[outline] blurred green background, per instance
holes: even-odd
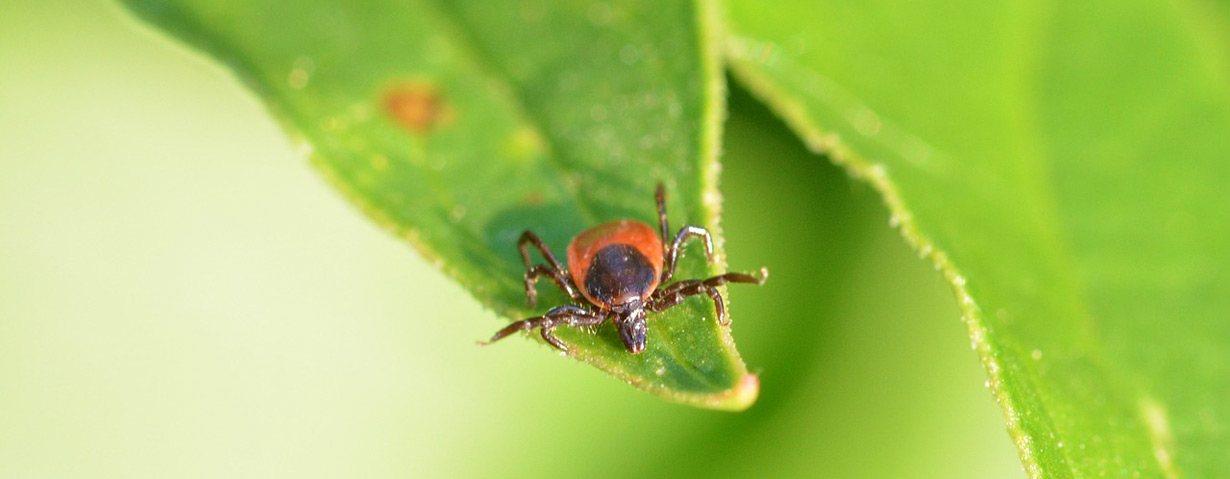
[[[732,289],[735,337],[748,365],[762,376],[761,399],[745,414],[718,413],[667,403],[528,341],[513,340],[485,349],[474,345],[502,324],[404,244],[365,219],[316,174],[249,93],[220,67],[150,33],[109,2],[0,2],[0,477],[449,477],[510,475],[612,477],[649,474],[745,477],[753,474],[817,477],[1019,477],[1023,475],[948,287],[891,229],[877,196],[822,158],[809,154],[778,121],[741,91],[733,91],[724,149],[724,230],[732,270],[769,266],[774,276],[765,287]]]

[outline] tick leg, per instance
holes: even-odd
[[[711,236],[708,230],[704,228],[696,226],[684,226],[677,234],[673,242],[670,243],[664,254],[664,263],[663,272],[659,284],[665,284],[672,276],[675,269],[678,253],[685,241],[691,238],[697,238],[703,240],[706,255],[709,262],[713,263],[713,246]]]
[[[527,271],[524,276],[526,289],[527,303],[532,307],[536,306],[536,299],[537,293],[534,286],[538,278],[543,275],[548,275],[563,290],[568,294],[573,301],[580,301],[580,297],[572,286],[567,272],[539,237],[530,230],[525,230],[518,241],[518,248]],[[531,266],[528,248],[531,244],[536,247],[551,266]]]
[[[535,283],[540,276],[546,275],[575,301],[580,301],[580,299],[571,286],[566,273],[543,265],[536,265],[528,269],[524,277],[527,299],[527,301],[530,307],[535,307],[537,292],[535,288]]]
[[[661,242],[668,247],[664,252],[664,265],[659,284],[665,284],[673,275],[678,254],[684,242],[690,238],[698,238],[703,239],[707,258],[711,263],[713,259],[713,247],[710,233],[706,229],[695,226],[684,226],[677,234],[672,243],[669,237],[669,228],[665,203],[665,189],[662,183],[658,183],[655,193],[655,198],[658,210]]]
[[[655,192],[655,198],[659,217],[661,240],[664,245],[669,244],[668,241],[669,229],[665,201],[665,189],[663,183],[658,183]]]
[[[702,280],[685,280],[673,284],[666,288],[660,289],[654,293],[646,307],[649,311],[659,312],[679,304],[686,298],[703,292],[709,294],[714,301],[719,320],[723,324],[725,308],[720,296],[709,293],[712,289],[716,294],[716,289],[711,286],[706,286]]]
[[[728,273],[703,280],[689,280],[681,281],[660,289],[653,294],[647,307],[651,311],[657,312],[667,309],[680,303],[687,297],[703,293],[707,294],[714,303],[720,325],[729,324],[726,317],[724,303],[716,287],[728,283],[741,283],[762,284],[768,277],[767,269],[762,267],[759,278],[744,273]]]
[[[547,314],[514,322],[496,332],[492,339],[486,342],[480,342],[481,345],[488,345],[515,333],[540,328],[542,337],[553,346],[565,352],[569,349],[550,332],[558,325],[581,326],[596,326],[608,318],[604,315],[575,306],[569,305],[552,309]]]
[[[567,346],[563,344],[560,340],[553,335],[553,326],[544,326],[540,331],[542,338],[554,347],[562,351],[568,352]]]

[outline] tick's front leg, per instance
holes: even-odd
[[[664,310],[679,304],[687,297],[703,293],[709,296],[715,305],[719,323],[728,324],[725,313],[724,303],[716,287],[728,283],[747,283],[760,285],[768,278],[768,272],[766,268],[762,268],[760,278],[741,273],[728,273],[703,280],[690,280],[680,281],[664,288],[661,288],[652,295],[647,309],[656,312]]]
[[[700,239],[703,243],[708,262],[713,262],[713,245],[711,235],[707,229],[696,226],[684,226],[677,234],[674,240],[669,244],[664,252],[664,265],[660,284],[665,284],[673,275],[676,265],[678,254],[683,245],[688,239],[695,238]]]
[[[478,343],[482,345],[488,345],[515,333],[521,331],[527,331],[537,328],[541,328],[541,335],[549,344],[563,351],[568,351],[568,347],[553,336],[552,331],[557,325],[565,325],[577,327],[598,325],[606,319],[606,315],[581,308],[576,306],[569,305],[555,308],[544,315],[514,322],[496,332],[490,341]]]

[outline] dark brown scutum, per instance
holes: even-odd
[[[629,299],[633,297],[644,299],[651,293],[650,289],[655,285],[656,272],[649,260],[642,255],[636,248],[625,244],[612,244],[598,251],[591,260],[586,276],[584,287],[592,298],[608,306],[613,305],[621,299]]]

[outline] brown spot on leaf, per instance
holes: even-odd
[[[544,198],[541,192],[535,191],[530,191],[523,199],[523,203],[527,205],[534,206],[541,204]]]
[[[452,109],[445,101],[440,92],[432,83],[425,81],[412,81],[389,88],[384,95],[384,103],[385,111],[395,123],[414,134],[424,135],[428,133],[434,128],[451,119],[452,115]]]

